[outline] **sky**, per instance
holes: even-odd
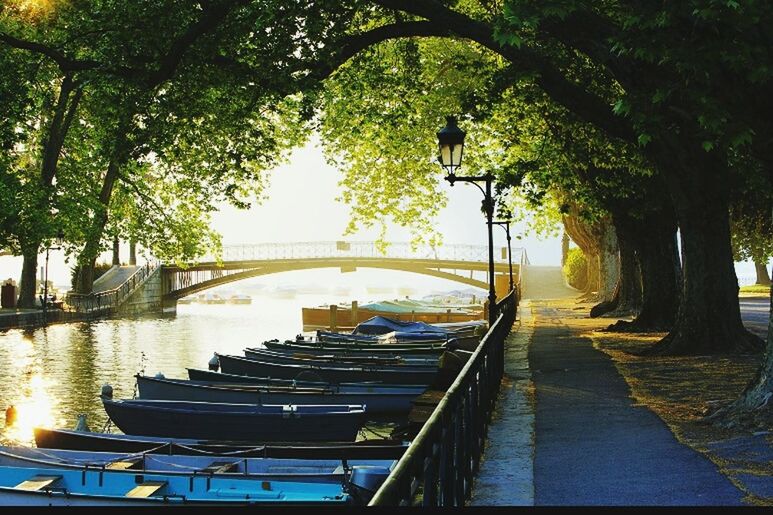
[[[320,146],[314,140],[293,152],[288,163],[268,172],[270,179],[266,201],[247,210],[239,210],[226,204],[212,218],[212,227],[222,234],[224,245],[255,243],[349,240],[354,241],[373,241],[377,235],[377,229],[363,230],[346,238],[342,236],[349,219],[349,206],[335,200],[342,193],[338,183],[342,177],[340,172],[326,163]],[[460,183],[452,187],[442,180],[440,186],[448,197],[448,202],[435,221],[436,226],[444,236],[444,243],[487,245],[485,219],[480,210],[481,192],[471,184]],[[520,240],[513,238],[513,247],[525,247],[531,265],[560,265],[560,237],[556,236],[542,240],[527,234]],[[51,251],[49,266],[49,279],[57,285],[69,285],[70,265],[65,262],[62,251]],[[1,256],[0,261],[0,280],[11,278],[18,281],[21,269],[22,257]],[[388,228],[387,239],[394,242],[407,241],[411,238],[408,230],[393,225]],[[747,284],[755,272],[752,263],[736,264],[740,284]],[[494,227],[495,253],[507,243],[503,228]],[[378,271],[360,271],[355,275],[372,283],[379,280]],[[407,284],[421,283],[425,278],[403,273]],[[122,246],[121,261],[128,261],[128,247]],[[512,235],[525,233],[523,227],[515,226],[511,231]],[[289,277],[276,279],[284,283],[292,282],[292,274],[281,274]],[[334,275],[322,274],[319,279],[336,280]],[[110,263],[111,256],[106,252],[101,259]],[[402,280],[388,273],[389,281]],[[295,273],[298,280],[303,280],[303,274]],[[43,253],[38,266],[44,266]],[[451,289],[459,286],[446,282]]]

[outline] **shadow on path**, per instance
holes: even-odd
[[[741,505],[742,493],[704,456],[679,442],[660,418],[647,408],[633,403],[628,385],[607,355],[593,348],[591,341],[578,335],[579,330],[568,327],[561,319],[579,316],[569,311],[556,309],[543,302],[532,302],[532,309],[537,320],[528,355],[535,392],[534,505]]]

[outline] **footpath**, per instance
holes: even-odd
[[[543,269],[526,278],[519,318],[506,344],[507,361],[501,396],[492,422],[480,472],[473,486],[472,506],[739,506],[753,504],[773,505],[773,476],[756,472],[745,478],[727,467],[719,467],[708,455],[677,436],[661,417],[646,404],[638,400],[610,354],[601,350],[589,333],[614,321],[609,319],[590,321],[587,316],[588,304],[577,305],[577,291],[564,286],[559,271]],[[773,447],[763,434],[713,442],[710,450],[729,462],[751,449],[758,451],[755,459],[771,464]]]

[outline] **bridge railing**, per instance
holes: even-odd
[[[121,304],[158,268],[159,264],[157,261],[149,261],[137,270],[119,286],[113,289],[96,293],[84,294],[68,293],[65,298],[65,305],[67,310],[85,313],[94,313],[114,310]]]
[[[381,253],[381,247],[374,242],[358,242],[331,241],[327,242],[309,242],[236,245],[224,246],[220,257],[221,261],[253,261],[291,259],[306,259],[340,257],[426,259],[438,260],[488,262],[488,247],[484,245],[441,245],[434,247],[427,245],[414,246],[405,242],[390,243],[386,248],[386,253]],[[214,262],[218,260],[213,254],[200,257],[199,262]],[[495,255],[495,261],[507,263],[507,255]],[[524,252],[523,248],[514,248],[513,255]]]
[[[517,290],[514,290],[497,305],[499,315],[447,392],[423,426],[393,470],[371,500],[369,505],[414,506],[463,506],[471,496],[473,477],[478,471],[488,429],[504,370],[504,342],[516,318]]]

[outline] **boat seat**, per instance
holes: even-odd
[[[124,495],[127,497],[140,498],[149,497],[157,492],[162,488],[167,485],[167,481],[147,481],[138,485]]]
[[[61,475],[50,476],[48,475],[36,475],[20,483],[13,488],[15,489],[29,491],[40,491],[48,488],[53,484],[61,479]]]
[[[209,465],[199,470],[201,471],[199,472],[216,474],[223,473],[231,472],[235,471],[238,462],[228,461],[214,461]]]
[[[143,461],[143,457],[139,456],[131,459],[115,461],[108,464],[105,468],[113,470],[124,470],[129,469],[135,466]]]

